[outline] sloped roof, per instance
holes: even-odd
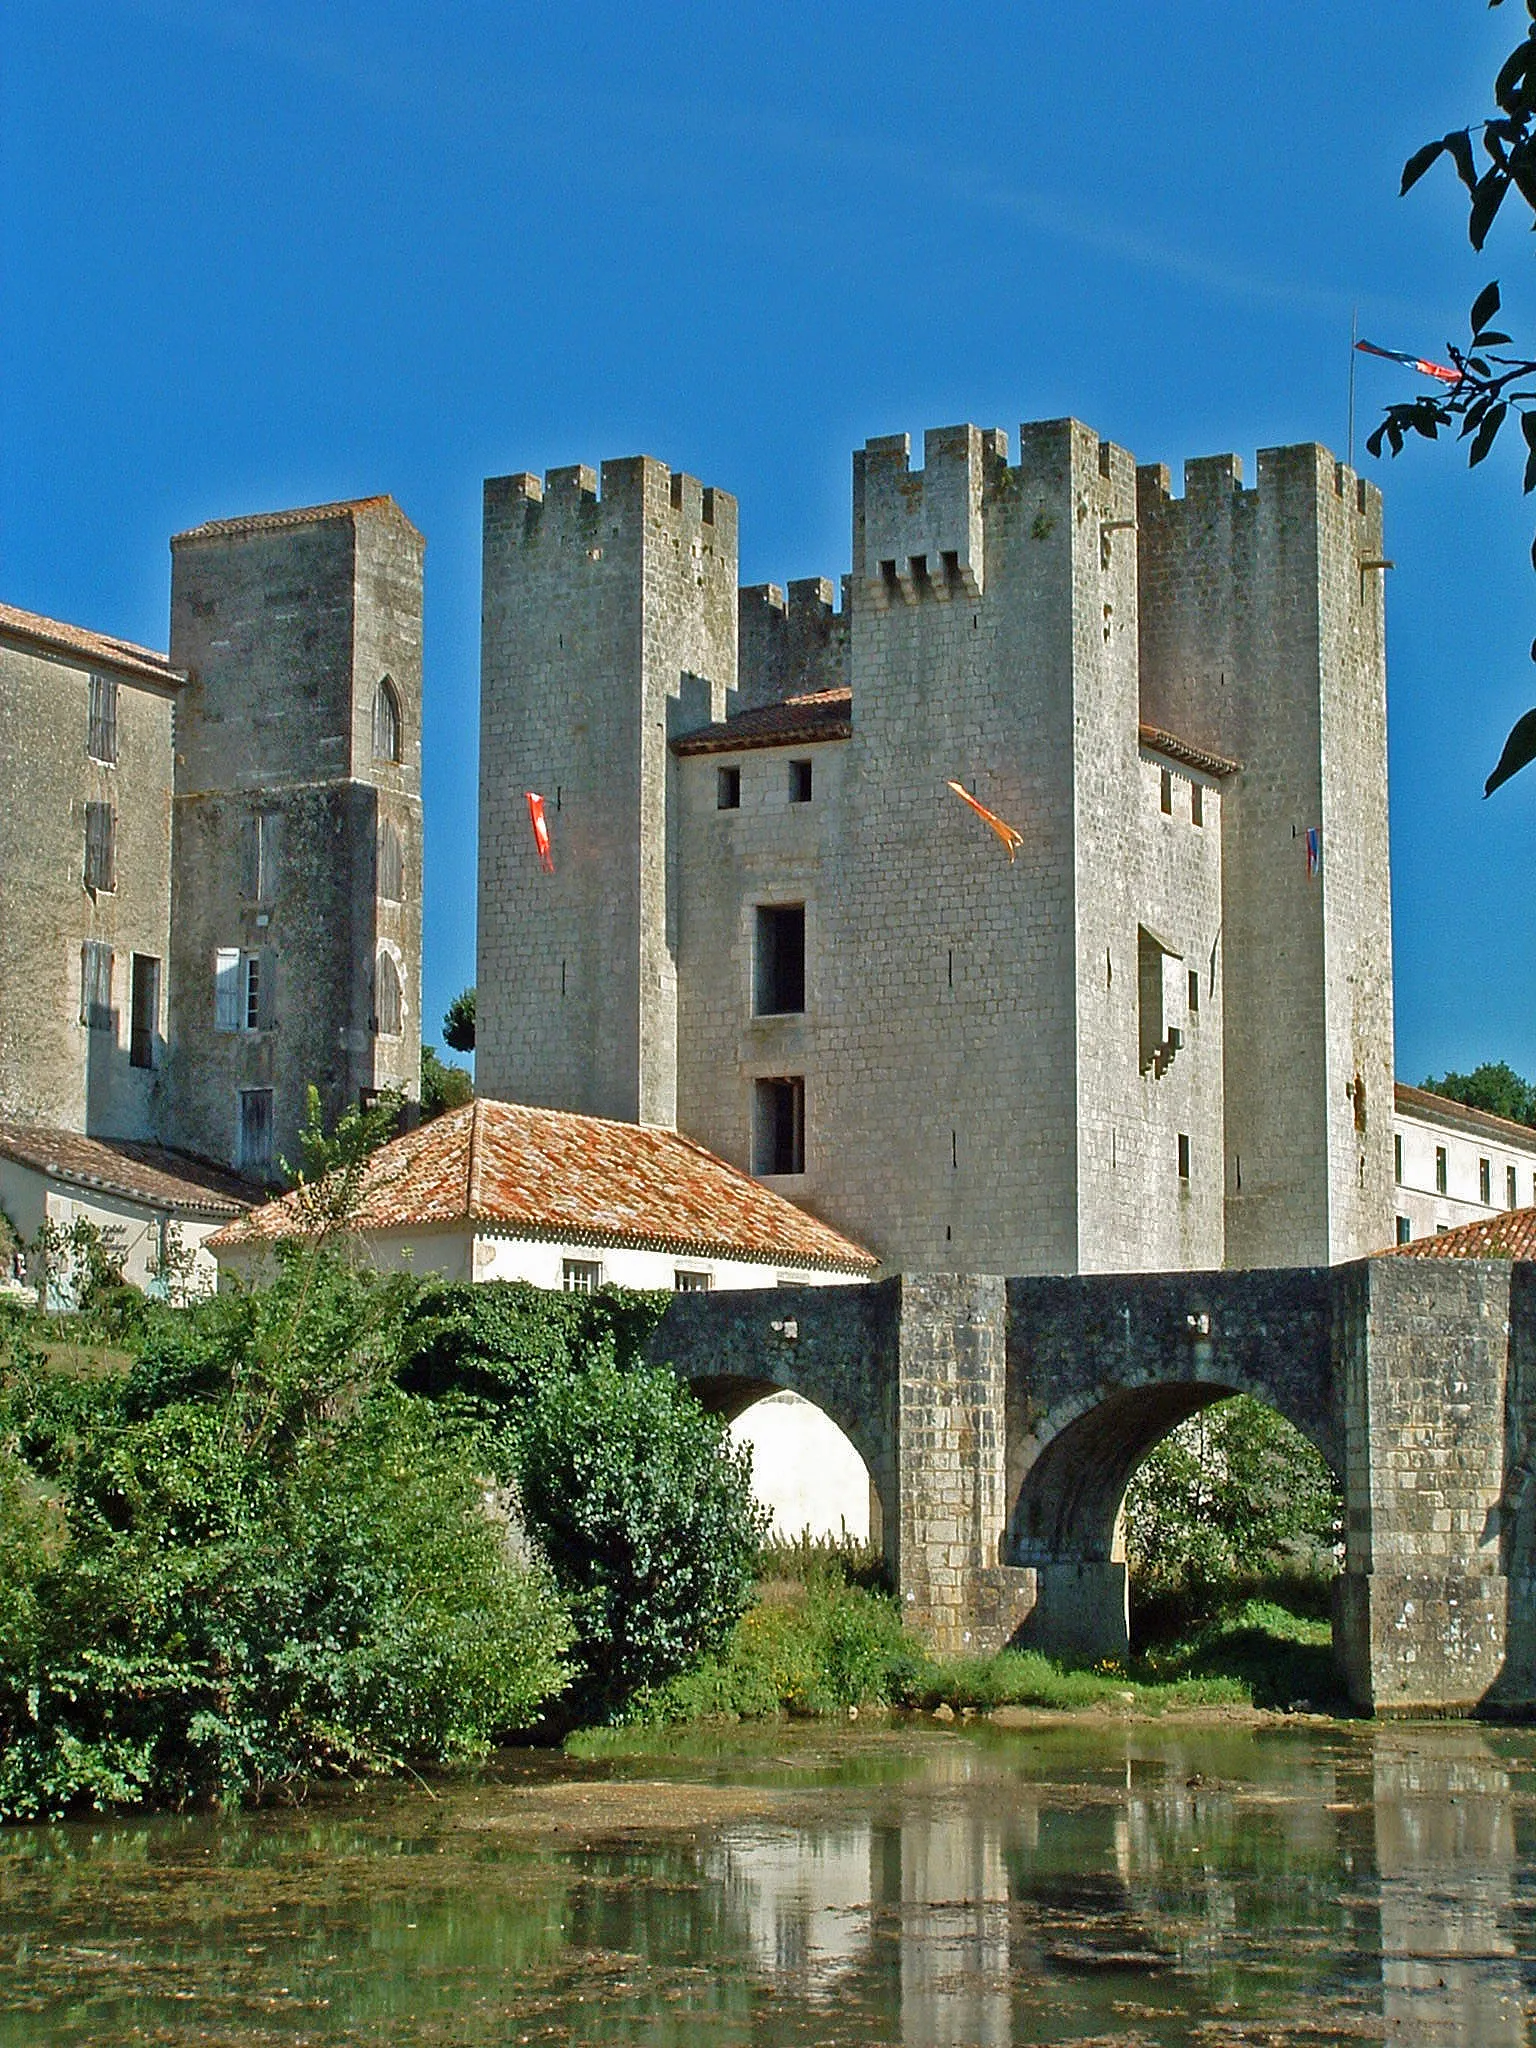
[[[0,635],[18,638],[55,653],[62,653],[91,663],[164,683],[177,683],[185,679],[182,672],[172,667],[167,656],[155,650],[0,603]]]
[[[755,708],[681,736],[672,742],[673,751],[681,756],[845,739],[852,733],[852,694],[849,688],[836,688],[804,694]]]
[[[878,1262],[864,1248],[673,1131],[480,1098],[386,1144],[369,1161],[350,1228],[363,1232],[465,1224],[491,1234],[589,1244],[628,1245],[692,1256],[712,1256],[857,1273],[872,1272]],[[257,1241],[272,1242],[296,1229],[292,1195],[266,1204],[210,1240],[214,1252]]]
[[[258,514],[207,521],[172,536],[173,547],[185,542],[279,530],[334,520],[351,519],[360,513],[381,512],[390,514],[414,532],[418,531],[390,494],[377,494],[368,497]]]
[[[1424,1258],[1536,1260],[1536,1207],[1505,1211],[1394,1247],[1393,1255]]]
[[[231,1174],[162,1147],[136,1141],[98,1139],[47,1127],[0,1124],[0,1154],[63,1184],[114,1195],[155,1209],[213,1218],[238,1218],[259,1198],[257,1191]]]
[[[1218,779],[1240,772],[1240,763],[1188,742],[1162,729],[1143,723],[1137,728],[1141,746]]]
[[[1536,1150],[1536,1128],[1456,1101],[1428,1090],[1397,1083],[1394,1089],[1398,1112],[1421,1116],[1471,1135],[1527,1150]]]

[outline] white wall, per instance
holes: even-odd
[[[847,1436],[819,1409],[792,1392],[783,1391],[764,1398],[738,1416],[729,1428],[732,1441],[752,1449],[754,1494],[772,1513],[775,1534],[792,1540],[808,1530],[813,1537],[849,1535],[861,1543],[869,1541],[869,1473],[865,1463]]]
[[[1528,1143],[1469,1133],[1432,1116],[1399,1110],[1394,1119],[1394,1136],[1401,1140],[1402,1170],[1394,1189],[1396,1217],[1406,1218],[1412,1240],[1493,1215],[1511,1206],[1507,1199],[1507,1169],[1516,1169],[1516,1208],[1536,1205],[1536,1129]],[[1439,1193],[1436,1183],[1436,1148],[1446,1151],[1446,1192]],[[1480,1161],[1489,1162],[1491,1201],[1481,1199]]]
[[[220,1227],[221,1219],[180,1217],[103,1191],[72,1189],[54,1181],[38,1170],[9,1159],[0,1159],[0,1205],[26,1244],[34,1242],[44,1220],[61,1233],[81,1218],[107,1235],[110,1247],[122,1258],[124,1277],[131,1284],[149,1292],[161,1256],[164,1231],[190,1256],[191,1266],[182,1283],[191,1293],[211,1292],[217,1283],[218,1265],[203,1247],[207,1238]]]

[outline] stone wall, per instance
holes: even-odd
[[[1344,1260],[1383,1248],[1391,1239],[1392,1038],[1382,585],[1381,496],[1313,445],[1260,452],[1258,488],[1245,491],[1235,456],[1186,464],[1184,498],[1173,498],[1165,468],[1140,471],[1139,513],[1141,694],[1147,721],[1243,764],[1224,796],[1221,949],[1225,986],[1227,1261],[1244,1266]],[[1308,873],[1307,831],[1319,833],[1320,871]]]
[[[106,765],[86,753],[91,661],[0,635],[0,758],[6,781],[0,804],[0,1118],[104,1136],[143,1137],[153,1134],[161,1099],[170,908],[170,820],[174,683],[103,663],[94,672],[117,681],[117,760]],[[155,960],[160,970],[159,1010],[150,1068],[130,1064],[131,965],[135,953]],[[85,887],[86,806],[110,805],[115,821],[115,888],[93,892]],[[94,1029],[82,1017],[82,946],[91,940],[112,951],[111,1021]]]
[[[646,457],[603,465],[601,498],[594,471],[580,468],[489,480],[486,486],[483,593],[477,1078],[484,1093],[582,1112],[670,1124],[676,1116],[678,915],[668,742],[673,735],[722,716],[736,677],[736,507],[733,499]],[[554,841],[554,875],[537,865],[524,792],[543,795]]]

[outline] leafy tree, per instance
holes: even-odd
[[[473,1080],[467,1070],[453,1063],[442,1060],[433,1047],[423,1044],[421,1059],[421,1107],[424,1120],[429,1120],[449,1110],[461,1107],[474,1099]]]
[[[1470,438],[1469,467],[1483,462],[1511,416],[1519,419],[1526,450],[1523,490],[1536,490],[1536,359],[1526,357],[1496,324],[1501,306],[1500,286],[1492,281],[1480,291],[1470,311],[1470,339],[1466,348],[1449,347],[1458,380],[1414,399],[1389,406],[1366,446],[1379,457],[1384,445],[1399,455],[1410,433],[1434,441],[1442,428],[1456,427],[1462,439]],[[1493,86],[1494,114],[1424,145],[1409,158],[1402,173],[1401,192],[1408,192],[1441,157],[1448,158],[1468,195],[1468,232],[1472,246],[1479,252],[1512,189],[1530,212],[1536,213],[1536,0],[1525,0],[1532,25],[1501,65]],[[1536,711],[1534,707],[1515,723],[1484,789],[1487,796],[1536,758]]]
[[[463,990],[453,999],[444,1015],[443,1024],[443,1040],[451,1049],[461,1052],[473,1052],[476,1042],[476,989],[472,986]]]
[[[1522,1078],[1505,1062],[1491,1063],[1485,1062],[1466,1075],[1451,1071],[1439,1078],[1427,1077],[1422,1084],[1426,1090],[1475,1108],[1531,1126],[1536,1126],[1536,1088]]]
[[[1131,1571],[1144,1593],[1207,1592],[1222,1581],[1292,1565],[1314,1565],[1331,1555],[1341,1534],[1339,1486],[1319,1453],[1296,1429],[1264,1404],[1248,1397],[1235,1397],[1210,1407],[1179,1426],[1146,1459],[1133,1478],[1125,1502],[1127,1556]]]
[[[725,1646],[752,1596],[757,1558],[768,1521],[751,1496],[750,1453],[732,1447],[723,1429],[667,1367],[640,1366],[628,1371],[598,1363],[575,1376],[550,1379],[536,1395],[516,1436],[516,1471],[524,1507],[575,1617],[581,1673],[574,1685],[574,1704],[587,1718],[611,1716],[641,1687],[658,1685]]]
[[[396,1090],[383,1091],[366,1107],[351,1103],[328,1130],[318,1089],[311,1083],[306,1090],[306,1119],[299,1136],[300,1159],[297,1166],[280,1162],[294,1199],[296,1234],[321,1247],[346,1231],[357,1210],[367,1166],[374,1152],[399,1134],[405,1098]]]
[[[166,1313],[132,1369],[82,1380],[48,1369],[15,1331],[0,1382],[0,1815],[30,1817],[131,1802],[235,1801],[302,1777],[394,1770],[411,1761],[458,1761],[530,1722],[563,1683],[570,1624],[546,1571],[515,1563],[504,1530],[489,1513],[472,1441],[459,1417],[402,1393],[391,1381],[400,1289],[367,1281],[334,1260],[287,1253],[273,1288]]]

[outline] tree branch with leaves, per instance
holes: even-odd
[[[1497,281],[1482,288],[1471,307],[1469,345],[1448,347],[1458,378],[1445,388],[1388,406],[1366,444],[1372,455],[1399,454],[1412,435],[1435,441],[1443,430],[1455,430],[1460,439],[1470,440],[1469,467],[1483,463],[1511,417],[1519,420],[1525,446],[1524,493],[1536,491],[1536,360],[1519,353],[1510,335],[1497,325],[1502,303]],[[1536,0],[1525,0],[1531,27],[1501,65],[1494,84],[1495,114],[1450,133],[1417,149],[1404,165],[1400,193],[1407,194],[1442,157],[1449,160],[1468,195],[1468,236],[1479,253],[1512,190],[1536,216]],[[1536,709],[1518,719],[1484,788],[1487,796],[1536,758]],[[1505,0],[1489,0],[1490,9]]]

